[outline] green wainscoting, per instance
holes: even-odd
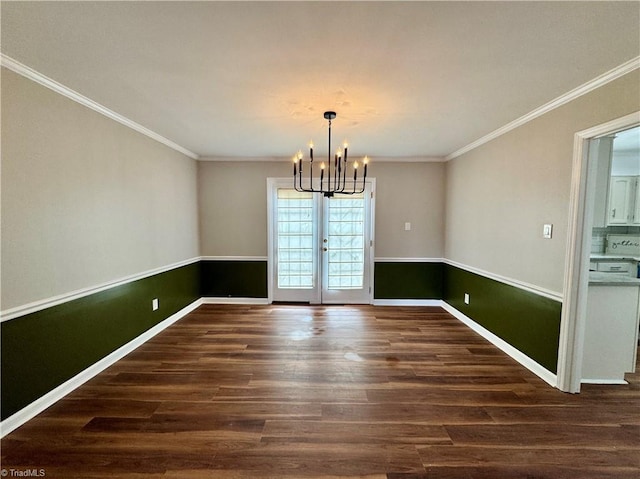
[[[201,265],[201,297],[207,297],[268,298],[268,276],[266,260],[202,260]]]
[[[4,420],[109,354],[201,297],[268,298],[267,260],[203,260],[1,323],[1,415]],[[553,373],[557,371],[561,302],[446,264],[435,262],[375,262],[375,299],[422,300],[443,300]],[[159,311],[151,311],[152,298],[159,298]],[[464,304],[464,293],[470,293],[470,305]]]
[[[191,264],[135,281],[1,323],[1,415],[2,421],[154,326],[200,298],[200,263]],[[159,310],[152,311],[152,298],[159,298]]]
[[[443,284],[444,264],[437,262],[376,262],[374,276],[374,299],[397,299],[440,300],[443,296]]]
[[[558,301],[449,265],[445,265],[444,274],[444,301],[523,353],[551,372],[557,373],[557,366],[562,303]],[[470,294],[470,304],[464,304],[464,293]]]

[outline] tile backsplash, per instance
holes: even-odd
[[[612,226],[604,228],[592,228],[592,238],[591,253],[596,254],[604,254],[606,247],[606,236],[610,234],[625,234],[636,235],[640,234],[640,227],[630,226],[632,227],[624,226],[617,226],[613,227]]]

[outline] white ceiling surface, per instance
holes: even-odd
[[[289,157],[313,138],[318,152],[326,151],[326,124],[322,112],[332,109],[339,113],[332,126],[335,141],[350,140],[350,156],[395,157],[443,157],[640,54],[640,2],[145,2],[1,2],[1,52],[203,157]]]

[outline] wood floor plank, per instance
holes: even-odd
[[[583,467],[559,466],[538,466],[533,472],[530,465],[519,465],[515,464],[508,466],[483,466],[443,467],[437,466],[427,468],[427,473],[412,474],[394,473],[386,475],[388,479],[579,479],[637,479],[637,470],[615,468],[587,470]]]
[[[356,443],[369,444],[411,444],[415,445],[436,444],[452,444],[451,440],[443,426],[395,422],[355,423],[324,421],[309,421],[276,420],[267,422],[263,434],[263,442],[280,443],[286,442],[305,443],[331,443],[338,437],[351,446]]]
[[[215,396],[212,400],[216,402],[260,401],[297,402],[319,402],[323,403],[340,402],[366,402],[368,397],[365,389],[356,389],[345,387],[337,387],[329,386],[325,387],[314,385],[303,387],[287,387],[281,386],[263,387],[220,387]]]
[[[334,421],[383,422],[397,422],[412,421],[422,424],[442,424],[444,420],[446,424],[484,424],[492,422],[491,418],[482,408],[475,406],[459,406],[437,405],[417,403],[402,403],[389,407],[387,403],[359,404],[348,403],[346,404],[324,404],[322,408],[322,415],[323,419]]]
[[[524,448],[501,446],[502,447],[472,446],[431,445],[427,446],[419,446],[418,450],[426,467],[435,466],[464,467],[472,463],[484,466],[511,466],[515,464],[529,464],[533,462],[540,466],[552,466],[561,464],[572,465],[578,456],[582,467],[595,470],[615,465],[616,469],[632,470],[640,468],[640,456],[635,449],[627,449],[595,447],[528,447]]]
[[[348,478],[375,479],[545,479],[623,479],[640,477],[640,372],[627,375],[628,385],[610,386],[586,385],[580,395],[564,394],[551,387],[438,307],[415,307],[252,305],[203,305],[0,441],[2,467],[20,470],[43,468],[49,478],[193,479],[331,479]]]
[[[323,475],[369,475],[379,473],[379,471],[420,472],[425,471],[414,445],[382,444],[362,444],[352,445],[348,443],[299,443],[289,442],[282,444],[264,444],[259,447],[244,451],[241,456],[234,453],[216,455],[216,469],[228,469],[241,468],[247,470],[268,471],[298,477],[313,477]]]
[[[639,448],[640,428],[633,426],[603,425],[586,425],[572,423],[569,417],[567,421],[562,423],[562,427],[558,427],[558,423],[540,424],[523,423],[513,424],[487,424],[445,425],[446,429],[455,444],[474,445],[509,445],[523,447],[541,446],[584,447],[596,444],[601,447]]]
[[[633,425],[640,426],[640,404],[636,403],[637,408],[634,412],[632,407],[627,410],[621,410],[610,405],[595,405],[590,409],[571,406],[538,405],[529,407],[501,407],[490,405],[484,408],[495,422],[502,424],[509,423],[513,424],[524,423],[542,423],[546,424],[571,421],[583,425]]]

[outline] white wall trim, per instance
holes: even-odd
[[[22,316],[42,310],[67,302],[97,293],[138,280],[194,263],[200,261],[200,257],[195,257],[190,259],[171,264],[104,283],[36,301],[0,312],[0,322],[8,321]]]
[[[439,163],[446,162],[446,157],[420,156],[400,156],[396,157],[380,156],[372,157],[372,162],[379,163]]]
[[[582,379],[580,384],[588,384],[611,385],[626,385],[629,383],[625,380],[605,379]]]
[[[553,387],[557,387],[557,376],[517,349],[502,339],[480,325],[447,303],[443,301],[442,306],[445,310],[451,314],[467,326],[487,340],[536,375]]]
[[[561,302],[563,301],[563,297],[562,293],[557,292],[550,290],[528,283],[520,281],[515,279],[492,273],[448,259],[444,259],[445,263],[476,274],[507,284],[550,299]]]
[[[0,423],[0,438],[4,436],[22,425],[104,370],[115,363],[165,329],[178,321],[201,305],[203,300],[199,299],[184,308],[151,328],[119,348],[57,387],[20,410]]]
[[[173,149],[193,159],[198,159],[199,155],[185,148],[147,128],[100,104],[27,66],[4,54],[0,54],[0,64],[12,71],[72,100],[105,116]]]
[[[639,68],[640,68],[640,56],[632,59],[593,79],[541,106],[515,120],[446,156],[446,161],[456,158],[500,136],[521,126],[526,123],[547,113],[557,108],[605,85]]]
[[[267,305],[272,303],[268,298],[260,298],[238,297],[201,297],[202,304],[235,304],[258,305]]]
[[[443,301],[441,300],[436,300],[428,299],[430,300],[410,299],[374,299],[372,304],[375,306],[431,306],[442,307]]]
[[[412,257],[414,258],[406,257],[401,258],[399,257],[377,257],[373,259],[376,262],[396,262],[401,263],[405,262],[410,263],[436,263],[445,262],[444,258],[419,257]]]
[[[199,258],[204,261],[264,261],[266,262],[269,258],[266,256],[203,256]]]
[[[207,156],[198,158],[199,161],[214,162],[284,162],[290,164],[291,162],[291,156],[274,156],[254,157],[248,156],[244,157],[238,156]],[[380,163],[439,163],[447,161],[444,157],[418,156],[400,156],[396,157],[373,157],[371,162]]]

